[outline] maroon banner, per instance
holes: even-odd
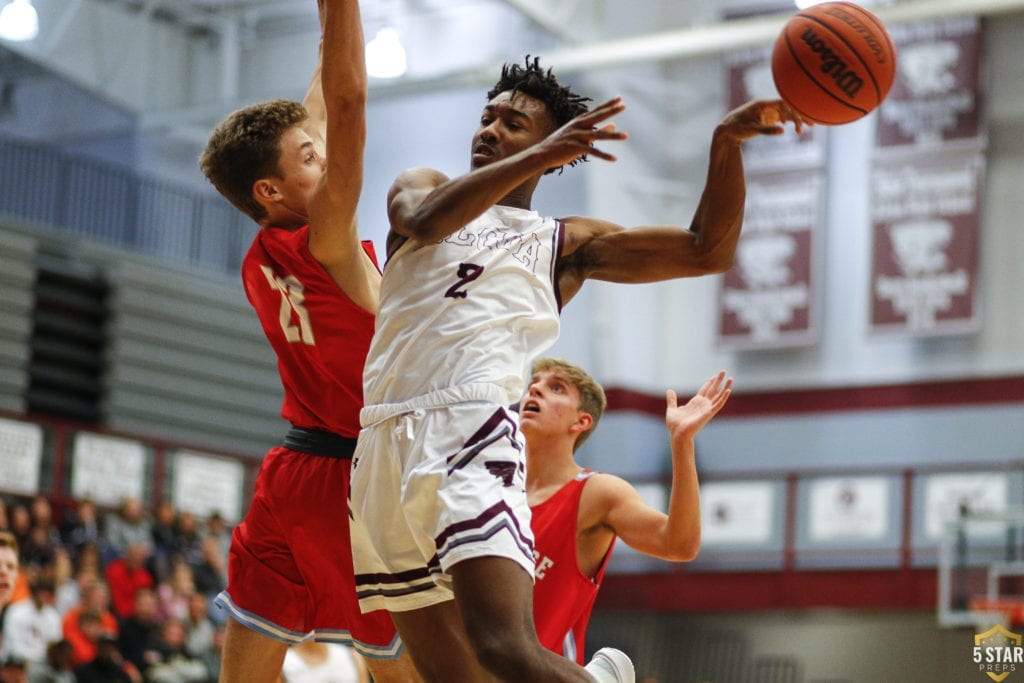
[[[875,165],[872,180],[872,226],[873,233],[870,326],[872,332],[926,335],[974,332],[977,326],[975,299],[977,237],[979,225],[980,188],[985,158],[980,152],[953,154],[920,156],[893,163]]]
[[[818,274],[814,265],[821,262],[819,251],[819,227],[822,222],[822,180],[817,170],[784,174],[756,176],[748,179],[744,227],[737,249],[734,267],[724,275],[720,292],[718,338],[723,345],[734,348],[774,348],[813,344],[817,337],[816,320]]]
[[[891,31],[897,50],[897,77],[887,98],[880,107],[876,135],[878,148],[949,149],[952,145],[977,147],[983,135],[981,122],[979,89],[981,70],[979,21],[975,16],[894,26]]]

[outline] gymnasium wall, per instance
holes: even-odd
[[[3,295],[0,299],[0,353],[5,361],[0,372],[0,406],[16,412],[48,412],[88,421],[93,409],[104,427],[259,456],[280,439],[286,427],[279,416],[281,391],[274,360],[236,278],[199,269],[169,266],[165,261],[8,219],[0,219]],[[106,286],[99,344],[89,344],[97,334],[84,328],[83,312],[74,310],[74,289],[64,295],[64,313],[48,311],[49,319],[40,323],[41,275],[44,270],[66,275],[87,270]],[[48,345],[57,344],[67,364],[40,365]],[[89,380],[78,371],[84,363],[101,365],[94,377],[99,386],[76,386]],[[41,341],[32,332],[48,325],[58,331],[51,339]],[[99,360],[81,359],[90,350],[99,354]],[[98,405],[80,405],[90,396]]]
[[[30,237],[0,230],[0,291],[4,292],[0,299],[0,380],[0,407],[8,410],[22,412],[25,407],[25,395],[28,384],[26,369],[29,358],[29,339],[32,329],[31,317],[34,298],[32,290],[35,273],[32,260],[35,249],[35,240]]]

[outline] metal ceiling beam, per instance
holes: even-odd
[[[695,57],[772,43],[792,13],[729,21],[709,26],[650,34],[645,36],[565,49],[548,54],[545,60],[566,72],[605,67]],[[1004,14],[1024,10],[1024,0],[913,0],[872,9],[887,27],[915,21],[956,16]]]
[[[135,15],[146,21],[159,14],[168,20],[181,25],[190,29],[204,30],[211,16],[208,12],[198,10],[191,3],[171,0],[108,0],[109,3],[117,7],[126,14]]]
[[[577,42],[574,34],[566,28],[571,28],[571,24],[567,27],[566,17],[557,15],[550,11],[549,7],[562,5],[557,2],[540,3],[533,0],[501,0],[507,5],[521,14],[538,27],[554,36],[564,43],[572,44]]]
[[[692,58],[773,43],[792,12],[753,18],[724,21],[716,24],[650,34],[571,47],[546,53],[544,61],[556,67],[561,74],[599,68]],[[886,25],[893,26],[914,21],[956,16],[977,15],[982,16],[1006,14],[1024,10],[1024,0],[912,0],[873,9]],[[393,98],[430,90],[444,89],[449,81],[454,88],[469,85],[490,85],[499,65],[476,66],[420,79],[407,79],[385,84],[371,85],[371,98]]]
[[[566,48],[544,54],[545,62],[556,67],[560,73],[580,72],[590,69],[700,57],[772,43],[793,13],[785,13],[753,18],[730,20],[711,25],[663,32]],[[873,9],[881,20],[890,26],[921,20],[970,15],[989,16],[1024,11],[1024,0],[912,0]],[[390,82],[370,82],[370,100],[404,97],[422,93],[491,85],[502,64],[484,64],[446,72],[427,77],[402,79]],[[220,105],[157,111],[143,115],[141,122],[144,128],[165,127],[179,122],[194,123],[218,117],[251,102],[226,102]]]
[[[71,27],[83,4],[84,0],[72,0],[63,9],[51,32],[48,33],[40,51],[44,56],[49,57]]]

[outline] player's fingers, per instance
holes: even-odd
[[[666,397],[667,409],[671,410],[678,406],[678,398],[676,393],[674,390],[668,389],[666,392]]]
[[[625,106],[621,96],[616,96],[591,109],[590,113],[606,109],[619,108],[624,108]]]
[[[589,111],[580,116],[580,120],[592,125],[605,120],[622,112],[626,108],[624,103],[620,97],[616,97]]]
[[[705,381],[698,393],[702,395],[709,395],[714,393],[721,378],[720,374],[712,377]]]
[[[725,404],[728,400],[731,395],[731,389],[725,389],[720,394],[716,396],[713,402],[713,410],[716,415]]]
[[[603,139],[626,139],[629,135],[624,131],[619,130],[614,123],[608,123],[597,130],[597,135]]]
[[[592,145],[587,148],[586,155],[589,157],[595,157],[612,162],[617,161],[617,157],[598,148]]]
[[[809,126],[813,125],[813,122],[806,121],[790,106],[785,102],[780,100],[779,103],[782,120],[794,123],[795,129],[798,134],[802,133],[805,126]]]
[[[764,126],[773,126],[779,123],[783,120],[784,115],[779,102],[771,102],[762,104],[757,114],[757,118],[760,124]]]

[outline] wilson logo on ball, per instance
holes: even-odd
[[[812,51],[819,54],[821,59],[820,71],[831,77],[838,88],[853,100],[864,84],[863,78],[849,68],[846,62],[838,56],[812,28],[807,28],[800,37]]]

